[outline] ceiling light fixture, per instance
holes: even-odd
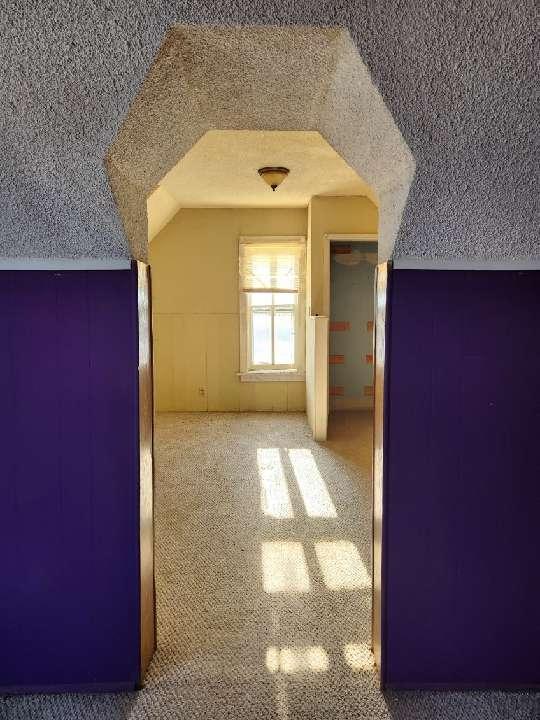
[[[374,266],[377,265],[377,253],[373,252],[362,252],[358,250],[354,250],[351,252],[346,254],[342,253],[334,254],[333,257],[334,261],[342,265],[349,266],[357,265],[362,262],[368,263]]]
[[[289,169],[284,167],[269,167],[260,168],[258,171],[259,174],[266,183],[275,191],[289,173]]]

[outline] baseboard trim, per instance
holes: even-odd
[[[434,683],[393,682],[384,684],[384,691],[446,691],[450,692],[469,691],[495,691],[506,692],[529,691],[537,691],[540,687],[540,683],[532,684],[523,683],[515,684],[509,684],[492,682],[478,683]]]
[[[50,694],[77,693],[98,693],[134,691],[139,688],[138,681],[102,683],[78,683],[68,684],[34,685],[22,686],[18,685],[10,686],[0,686],[0,695]]]

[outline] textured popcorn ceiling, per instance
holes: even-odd
[[[347,29],[417,164],[410,192],[378,189],[382,224],[401,215],[401,206],[406,202],[400,226],[382,228],[388,238],[398,232],[394,256],[456,258],[539,258],[537,189],[538,137],[535,109],[537,64],[534,44],[535,6],[533,0],[479,0],[473,3],[428,2],[308,0],[228,3],[211,0],[97,3],[86,0],[35,4],[15,0],[0,7],[0,124],[0,254],[4,256],[61,257],[127,257],[129,248],[103,164],[169,28],[176,24],[208,25],[341,26]],[[311,48],[310,62],[290,69],[288,53],[278,54],[272,44],[261,47],[260,81],[267,82],[264,69],[284,67],[283,78],[292,91],[285,98],[283,119],[291,118],[286,104],[296,105],[295,89],[302,83],[310,89],[312,100],[304,110],[302,130],[316,129],[310,124],[320,96],[312,91],[320,68],[335,61],[324,47]],[[329,99],[343,87],[359,90],[344,60],[337,64],[326,107],[327,117],[337,114],[351,141],[364,131],[354,123],[347,106],[337,109]],[[140,183],[150,191],[178,159],[167,158],[160,176],[122,177],[123,193],[139,208]],[[182,64],[192,73],[194,88],[203,78],[196,74],[205,45],[186,43],[182,49]],[[188,93],[180,95],[184,117],[206,110],[212,102],[211,96],[194,107]],[[346,139],[331,138],[321,126],[321,133],[353,168]],[[126,228],[133,238],[147,224],[143,211]],[[231,85],[226,115],[235,109],[236,85]],[[200,137],[184,137],[186,150]],[[168,77],[169,85],[182,86],[183,80]],[[179,130],[172,113],[168,130]],[[126,169],[119,164],[115,186]],[[152,114],[162,112],[167,120],[168,104]],[[295,57],[297,41],[289,54]],[[373,184],[364,170],[360,175]],[[241,129],[257,129],[252,123]]]
[[[147,199],[148,237],[150,241],[181,207],[227,207],[278,208],[307,207],[312,195],[365,195],[376,201],[370,188],[345,162],[322,137],[318,132],[227,130],[211,130],[206,133],[166,175]],[[257,169],[268,165],[289,167],[290,174],[274,193],[259,175]]]
[[[107,157],[107,165],[115,198],[134,254],[144,259],[147,249],[146,197],[177,161],[188,153],[196,141],[212,128],[269,131],[293,131],[318,130],[351,167],[369,183],[381,204],[380,244],[386,257],[390,255],[400,222],[401,214],[414,171],[414,161],[347,32],[341,28],[277,27],[234,28],[177,26],[170,30]],[[218,164],[220,156],[215,152],[214,162]]]

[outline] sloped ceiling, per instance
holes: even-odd
[[[370,188],[358,175],[333,149],[318,132],[226,130],[208,131],[164,177],[147,199],[148,225],[148,239],[152,239],[178,211],[182,207],[261,207],[269,208],[306,207],[313,195],[363,195],[375,199]],[[266,165],[287,166],[291,172],[274,193],[256,171]]]

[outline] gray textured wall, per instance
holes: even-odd
[[[0,7],[0,104],[0,254],[4,256],[123,256],[130,252],[107,178],[103,162],[169,27],[176,23],[211,24],[288,24],[339,25],[346,26],[416,161],[416,172],[403,215],[395,249],[395,256],[539,258],[537,193],[538,139],[534,113],[537,100],[534,3],[510,0],[383,2],[342,1],[244,2],[120,2],[113,4],[68,1],[30,3],[18,0]]]

